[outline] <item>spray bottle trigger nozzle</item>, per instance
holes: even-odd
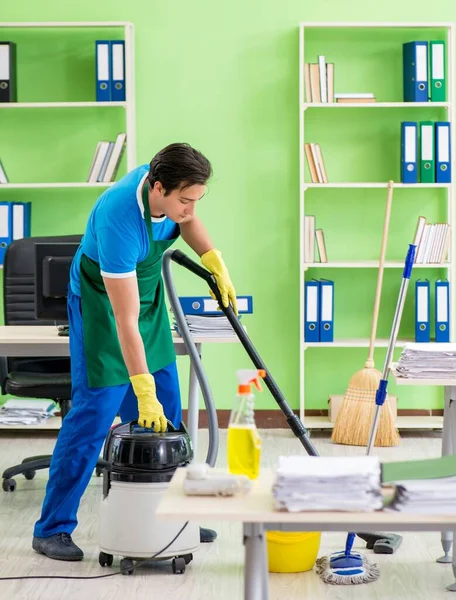
[[[262,391],[262,388],[260,384],[260,379],[258,378],[262,378],[266,377],[266,371],[264,370],[258,370],[257,376],[253,381],[254,384],[256,388],[260,391]]]

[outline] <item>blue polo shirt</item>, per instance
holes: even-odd
[[[149,165],[146,164],[134,169],[102,194],[94,206],[89,216],[87,226],[80,245],[71,265],[70,274],[70,285],[73,293],[80,296],[80,262],[82,253],[99,264],[102,277],[123,278],[135,275],[137,264],[146,258],[149,252],[149,240],[144,215],[142,196],[142,188],[149,170]],[[151,217],[153,239],[157,241],[172,239],[176,234],[176,223],[167,217],[157,218]]]

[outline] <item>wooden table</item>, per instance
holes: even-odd
[[[183,491],[183,481],[186,469],[178,469],[175,474],[157,509],[157,517],[169,520],[184,521],[198,521],[210,515],[213,520],[243,522],[243,538],[245,550],[244,589],[244,600],[268,600],[268,573],[266,547],[264,532],[268,530],[295,531],[331,531],[336,532],[359,531],[436,531],[447,530],[456,531],[456,512],[451,516],[427,515],[418,515],[396,512],[377,511],[368,513],[330,512],[310,512],[292,513],[275,511],[273,506],[272,487],[274,476],[272,469],[263,469],[258,480],[253,482],[253,487],[249,494],[232,497],[204,497],[186,496]],[[456,582],[446,588],[451,591],[456,591]],[[453,572],[456,579],[456,560],[453,560]]]

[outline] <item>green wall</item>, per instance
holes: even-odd
[[[188,141],[203,151],[212,161],[215,173],[209,192],[198,208],[217,246],[222,250],[239,294],[254,295],[255,313],[243,319],[259,351],[293,408],[299,404],[299,202],[298,23],[302,21],[347,20],[454,21],[456,9],[450,0],[434,2],[431,10],[412,1],[378,3],[354,0],[346,4],[330,0],[318,3],[233,0],[224,4],[207,0],[158,2],[82,1],[75,3],[25,0],[3,5],[1,21],[78,21],[129,20],[135,25],[137,150],[138,163],[148,162],[156,151],[172,141]],[[46,110],[0,110],[0,155],[11,181],[86,180],[96,141],[122,130],[122,109]],[[399,180],[399,122],[406,118],[445,118],[445,114],[436,110],[413,112],[406,110],[383,111],[367,108],[342,111],[308,111],[306,140],[321,143],[330,180]],[[116,36],[108,31],[18,31],[13,34],[0,30],[0,38],[19,42],[19,100],[93,100],[93,39]],[[336,63],[336,91],[364,90],[377,92],[378,100],[401,100],[400,73],[400,44],[417,35],[339,31],[309,40],[305,60],[315,61],[319,52]],[[325,230],[329,259],[377,258],[387,190],[336,191],[315,189],[306,196],[307,213],[317,215],[317,225]],[[91,190],[0,191],[0,199],[33,201],[32,235],[45,235],[81,232],[98,192]],[[336,336],[368,336],[376,279],[376,270],[331,271],[314,269],[310,275],[336,280]],[[352,373],[363,366],[367,350],[312,349],[307,352],[307,408],[324,407],[329,393],[342,394]],[[402,260],[419,213],[434,221],[444,218],[445,198],[443,191],[395,191],[388,258]],[[205,346],[205,363],[218,407],[228,408],[236,391],[235,371],[251,364],[239,345]],[[378,336],[388,336],[401,276],[400,269],[386,271]],[[393,384],[389,388],[399,396],[399,407],[441,407],[441,392],[433,389],[396,389]],[[179,294],[206,294],[203,284],[175,268]],[[413,290],[412,286],[400,335],[413,336]],[[258,395],[258,407],[269,408],[276,406],[268,391]],[[186,389],[186,360],[179,358],[184,394]],[[438,270],[419,270],[419,277],[436,278]],[[376,364],[381,369],[385,351],[376,351]]]

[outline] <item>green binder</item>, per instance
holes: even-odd
[[[430,98],[431,102],[445,102],[446,98],[446,91],[445,68],[446,64],[445,53],[445,41],[430,41],[430,82],[429,82]]]
[[[431,121],[422,121],[420,124],[420,136],[419,159],[420,181],[422,183],[435,183],[435,138],[434,123]]]
[[[382,474],[381,479],[383,484],[390,484],[401,481],[410,480],[430,479],[452,477],[456,477],[456,455],[449,455],[443,457],[434,459],[416,460],[398,462],[382,463]]]

